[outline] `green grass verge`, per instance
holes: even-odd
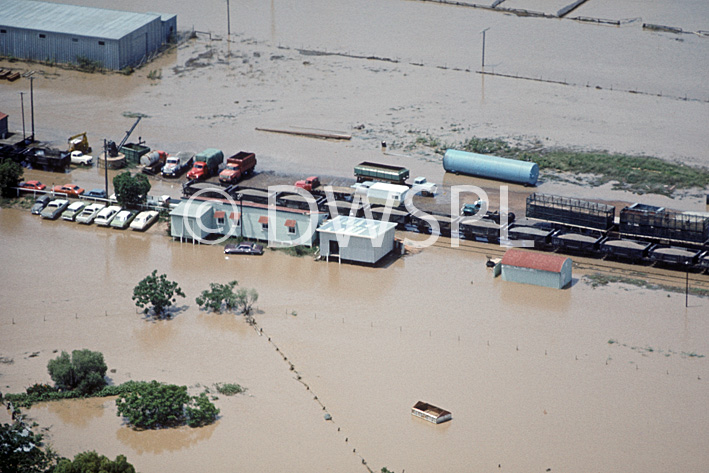
[[[576,181],[580,175],[586,183],[596,186],[612,182],[614,189],[625,190],[640,194],[649,193],[672,195],[676,190],[696,188],[706,188],[709,184],[709,169],[670,162],[651,156],[636,156],[598,151],[581,151],[559,148],[545,148],[537,142],[526,146],[514,145],[503,139],[493,139],[472,137],[460,143],[446,144],[432,137],[424,135],[415,139],[416,145],[432,148],[437,154],[444,154],[446,149],[452,148],[475,153],[487,154],[519,160],[534,162],[538,164],[545,178],[554,178],[554,173],[573,174]]]

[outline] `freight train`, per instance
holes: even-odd
[[[387,220],[396,224],[399,230],[481,241],[496,244],[509,240],[525,241],[536,249],[618,260],[638,264],[658,264],[677,269],[709,270],[709,214],[694,212],[677,212],[658,207],[637,203],[623,208],[616,219],[616,208],[612,205],[548,194],[534,193],[526,198],[525,218],[516,218],[513,212],[488,211],[484,216],[453,215],[427,210],[408,211],[403,208],[391,208],[375,205],[364,207],[361,202],[353,201],[353,194],[338,196],[333,203],[323,196],[316,196],[316,206],[325,212]],[[237,199],[256,200],[266,205],[269,194],[268,190],[233,186],[219,191],[228,193]],[[307,205],[302,197],[286,193],[276,195],[277,205],[289,207]],[[189,197],[191,187],[189,182],[183,193]]]

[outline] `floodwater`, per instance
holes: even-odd
[[[110,398],[39,405],[28,411],[63,456],[94,449],[111,457],[122,454],[141,471],[366,471],[366,467],[410,472],[455,471],[702,472],[708,462],[709,414],[706,410],[709,344],[708,300],[669,293],[616,285],[592,289],[576,276],[573,287],[562,292],[493,280],[481,254],[433,247],[378,268],[331,264],[269,252],[262,257],[224,257],[221,248],[171,242],[159,226],[144,234],[42,220],[18,209],[0,209],[0,355],[15,361],[0,366],[2,392],[19,392],[34,382],[50,382],[45,365],[60,351],[87,348],[104,353],[112,382],[155,379],[189,386],[194,394],[219,382],[236,382],[248,388],[246,394],[214,401],[223,413],[216,425],[138,433],[123,425]],[[37,71],[34,86],[37,137],[63,146],[68,136],[86,130],[95,150],[105,138],[118,142],[134,120],[124,113],[146,113],[130,140],[142,137],[151,148],[173,152],[218,147],[230,154],[243,149],[257,152],[260,171],[350,178],[354,164],[369,159],[404,166],[443,185],[476,184],[490,190],[493,207],[499,202],[494,183],[444,174],[438,158],[407,146],[428,133],[450,143],[475,135],[659,156],[693,164],[708,165],[709,40],[699,35],[651,32],[641,28],[642,22],[680,27],[688,31],[709,30],[707,2],[618,2],[591,0],[573,14],[613,19],[643,18],[617,27],[535,18],[415,1],[335,1],[249,0],[232,6],[232,41],[226,41],[225,2],[129,2],[120,4],[125,10],[177,12],[179,28],[213,32],[179,47],[132,75],[89,75],[42,66],[0,61],[2,67]],[[233,280],[260,292],[257,319],[262,335],[235,316],[199,313],[193,299],[211,283]],[[167,274],[188,293],[172,321],[148,321],[136,312],[131,299],[134,284],[154,269]],[[637,198],[605,187],[593,189],[547,180],[537,190],[616,202]],[[20,92],[29,92],[28,80],[0,84],[0,109],[10,115],[10,129],[21,130]],[[103,187],[103,170],[93,168],[62,175],[31,171],[26,174],[47,184],[75,182],[87,188]],[[354,136],[348,141],[324,141],[255,131],[258,126],[346,131]],[[452,411],[453,421],[436,426],[411,417],[409,408],[419,399]],[[704,210],[704,200],[693,194],[681,200],[642,195],[641,202],[686,210]],[[487,27],[485,71],[570,83],[562,84],[480,75],[481,31]],[[554,13],[564,3],[514,0],[508,6]],[[180,182],[154,180],[152,193],[180,196]],[[509,186],[515,212],[531,189]],[[380,141],[388,141],[390,154],[382,156]],[[146,78],[153,69],[163,76],[158,80]],[[103,6],[92,0],[79,0],[79,4]]]
[[[18,392],[34,382],[50,382],[45,364],[60,351],[87,348],[103,352],[112,382],[153,379],[187,385],[196,393],[219,382],[236,382],[248,388],[245,394],[215,400],[223,415],[212,427],[151,432],[134,432],[117,417],[113,398],[43,404],[28,411],[31,417],[48,431],[48,439],[63,456],[94,449],[112,457],[122,453],[142,472],[211,470],[216,471],[366,471],[362,459],[376,472],[384,466],[397,471],[492,471],[500,463],[502,471],[703,471],[707,462],[709,365],[704,355],[709,354],[709,299],[690,297],[690,308],[684,309],[684,296],[617,285],[593,289],[575,273],[573,288],[559,291],[494,280],[482,254],[436,247],[397,260],[382,269],[313,261],[268,251],[263,257],[225,257],[219,247],[174,243],[158,230],[143,234],[40,219],[18,209],[0,209],[0,228],[3,290],[0,294],[0,355],[14,359],[14,363],[0,365],[0,380],[4,392]],[[262,335],[235,316],[200,313],[193,298],[211,282],[233,280],[259,291],[257,322]],[[130,298],[134,284],[155,268],[178,282],[187,294],[173,320],[149,321],[137,313]],[[453,421],[437,426],[412,417],[409,408],[420,399],[452,411]]]

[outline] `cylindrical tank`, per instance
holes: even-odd
[[[160,157],[159,153],[155,151],[152,151],[140,157],[140,164],[144,166],[148,166],[153,164],[158,161]]]
[[[536,185],[540,169],[536,163],[529,162],[450,149],[447,149],[443,159],[443,167],[447,172],[460,173],[486,178],[518,183],[531,186]]]

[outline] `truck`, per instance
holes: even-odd
[[[355,166],[354,171],[357,182],[363,182],[369,180],[380,181],[403,185],[409,177],[409,170],[403,167],[369,162],[363,162]]]
[[[257,163],[255,154],[250,152],[241,151],[227,159],[227,164],[225,169],[220,172],[219,177],[220,183],[224,185],[231,185],[236,183],[243,177],[251,173],[254,169]]]
[[[26,162],[35,169],[40,169],[48,171],[63,172],[69,166],[71,158],[70,153],[51,148],[28,148],[22,151]]]
[[[140,157],[140,162],[142,166],[141,171],[146,174],[151,175],[155,175],[160,172],[165,163],[167,159],[167,153],[163,151],[159,150],[154,150]]]
[[[168,156],[165,165],[162,170],[163,177],[179,177],[187,169],[192,166],[194,159],[194,154],[187,152],[180,152],[175,156]]]
[[[311,191],[316,188],[320,186],[320,181],[318,176],[312,176],[305,179],[296,181],[295,183],[295,187],[301,188],[307,191]]]
[[[409,190],[409,186],[370,181],[363,183],[353,185],[357,194],[366,196],[367,200],[370,205],[387,205],[388,203],[395,208],[403,205]]]
[[[414,180],[414,186],[418,186],[422,195],[429,196],[433,196],[437,192],[437,188],[436,184],[427,181],[426,177],[416,177]]]
[[[192,168],[187,174],[187,178],[191,180],[204,180],[218,173],[219,167],[222,163],[224,158],[223,151],[213,148],[209,148],[197,154],[194,159],[194,164]]]

